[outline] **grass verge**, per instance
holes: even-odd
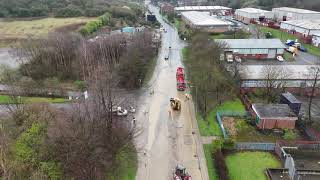
[[[135,180],[136,176],[138,160],[137,157],[137,153],[133,145],[129,145],[121,150],[117,155],[116,160],[118,162],[116,162],[118,166],[109,174],[107,175],[107,179],[114,180],[119,180],[117,179],[126,180]]]
[[[277,158],[272,154],[268,152],[239,152],[227,156],[226,159],[226,163],[229,171],[229,175],[231,180],[267,180],[267,178],[264,172],[266,168],[280,168],[281,164]]]
[[[218,180],[218,179],[215,168],[214,163],[214,158],[212,154],[213,145],[211,144],[204,144],[203,147],[204,147],[204,151],[207,165],[209,177],[210,180]]]
[[[155,57],[151,60],[153,61],[148,64],[148,65],[146,74],[144,79],[143,82],[142,86],[144,87],[147,86],[152,77],[155,70],[155,69],[157,62],[157,56]]]
[[[24,103],[65,103],[69,102],[69,100],[64,98],[56,98],[38,97],[20,97],[19,102]],[[11,97],[7,95],[0,95],[0,104],[6,104],[15,103]]]
[[[261,27],[262,32],[267,33],[267,32],[271,32],[273,36],[273,37],[281,39],[281,41],[285,42],[286,40],[291,39],[293,40],[298,38],[295,36],[286,32],[281,31],[281,30],[269,28],[270,27]],[[302,43],[306,49],[307,49],[309,53],[320,57],[320,48],[312,46],[313,45],[307,44]]]
[[[235,99],[235,100],[225,102],[211,111],[210,112],[208,116],[206,121],[200,116],[198,116],[198,123],[200,134],[203,136],[222,136],[222,133],[220,128],[216,119],[216,112],[219,111],[225,111],[244,112],[245,110],[245,108],[242,103],[239,99]]]

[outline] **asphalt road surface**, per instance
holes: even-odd
[[[183,164],[194,180],[208,180],[207,168],[202,147],[199,142],[199,135],[192,100],[186,100],[185,94],[189,91],[180,92],[176,90],[176,82],[175,75],[177,66],[182,66],[182,59],[181,50],[184,46],[184,42],[180,40],[176,29],[162,20],[157,8],[149,5],[149,9],[156,15],[158,20],[163,26],[167,32],[162,34],[162,45],[159,51],[157,63],[154,74],[149,84],[149,90],[140,96],[138,111],[136,115],[137,123],[137,127],[141,130],[136,140],[137,147],[139,152],[139,165],[136,180],[172,180],[174,169],[177,164]],[[169,104],[170,97],[178,97],[182,102],[182,107],[180,112],[172,111]],[[164,58],[169,54],[169,60],[165,61]]]

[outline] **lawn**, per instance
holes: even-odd
[[[271,32],[273,36],[273,37],[281,39],[284,43],[287,39],[291,39],[293,40],[298,38],[293,35],[282,31],[281,31],[277,29],[273,29],[268,27],[261,27],[262,32],[266,33],[267,32]],[[320,48],[312,46],[313,45],[307,44],[302,43],[307,49],[309,53],[318,56],[320,56]]]
[[[214,34],[210,36],[213,39],[246,39],[250,37],[250,34],[243,31],[233,34],[223,34],[225,33]]]
[[[180,27],[180,23],[181,23],[179,19],[175,18],[174,17],[175,26],[178,30]]]
[[[229,175],[231,180],[267,180],[267,178],[264,172],[266,168],[280,168],[281,164],[279,160],[272,154],[268,152],[239,152],[227,156],[226,159],[226,163],[229,171]]]
[[[135,180],[136,176],[138,162],[137,153],[133,146],[129,146],[124,148],[117,154],[116,161],[118,162],[116,162],[119,166],[117,167],[111,172],[107,175],[107,179],[114,180],[120,179],[123,180]]]
[[[203,147],[204,147],[204,151],[207,165],[209,177],[210,180],[218,180],[216,172],[214,165],[214,157],[212,155],[212,146],[214,145],[210,144],[204,144]]]
[[[220,128],[216,119],[216,112],[219,111],[226,111],[241,112],[245,111],[245,108],[242,103],[239,99],[236,99],[232,101],[227,101],[225,102],[221,105],[217,107],[210,112],[206,121],[198,115],[197,120],[198,118],[198,124],[201,136],[222,136],[222,132],[221,132]],[[209,122],[209,126],[208,124]]]
[[[34,36],[38,37],[45,36],[49,33],[48,32],[53,30],[56,28],[68,25],[75,24],[84,23],[89,21],[93,19],[94,18],[79,17],[77,18],[46,18],[34,20],[24,21],[21,20],[4,22],[2,20],[0,23],[0,35],[1,39],[12,39],[10,38],[16,39],[25,38],[29,36]]]
[[[26,103],[66,103],[70,100],[63,98],[56,98],[38,97],[20,97],[18,101],[21,103],[25,102]],[[14,102],[12,98],[10,96],[6,95],[0,95],[0,104],[9,104]]]

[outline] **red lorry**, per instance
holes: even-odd
[[[177,89],[181,91],[184,91],[186,89],[186,85],[185,80],[184,71],[182,67],[178,67],[176,73]]]

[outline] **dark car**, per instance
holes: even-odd
[[[300,45],[298,48],[299,50],[303,52],[307,52],[307,50],[304,46]]]

